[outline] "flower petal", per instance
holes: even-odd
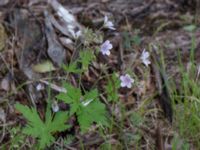
[[[108,50],[104,53],[109,56],[110,55],[110,51]]]
[[[126,85],[129,89],[130,88],[132,87],[132,84],[130,83]]]
[[[121,82],[120,86],[122,87],[126,87],[126,84],[123,82]]]
[[[104,22],[105,24],[108,20],[108,17],[106,16],[104,16]]]
[[[123,81],[124,81],[124,76],[120,76],[120,80]]]

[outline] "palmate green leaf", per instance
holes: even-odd
[[[42,121],[36,109],[34,108],[30,108],[26,106],[20,104],[16,104],[15,106],[17,110],[21,112],[26,119],[28,120],[28,124],[27,125],[24,129],[23,132],[26,134],[36,138],[39,140],[39,145],[40,149],[42,149],[51,144],[55,139],[51,134],[59,131],[63,131],[69,128],[71,126],[66,125],[65,123],[68,119],[68,113],[66,112],[59,112],[55,114],[54,118],[51,115],[51,118],[53,118],[51,121]]]
[[[65,93],[61,93],[56,96],[57,99],[63,101],[68,104],[70,104],[70,115],[74,114],[77,110],[78,109],[79,109],[81,94],[81,90],[78,88],[73,87],[71,84],[65,83],[64,84],[64,88],[65,88],[67,92]]]
[[[48,126],[49,131],[53,133],[54,132],[60,131],[58,132],[60,132],[65,130],[69,128],[70,128],[70,126],[65,124],[66,120],[68,120],[69,117],[68,112],[60,112],[62,111],[56,113],[54,118],[53,119],[53,120]]]
[[[63,65],[63,69],[69,73],[80,73],[83,71],[81,69],[77,68],[78,64],[77,63],[79,62],[75,61],[73,62],[72,62],[67,66],[68,65]]]
[[[98,93],[97,89],[94,89],[89,92],[86,92],[83,99],[85,100],[94,99],[98,98]]]
[[[78,115],[78,119],[80,126],[82,132],[83,132],[87,131],[90,126],[94,123],[105,125],[108,125],[108,121],[107,116],[108,116],[105,105],[101,102],[100,101],[98,97],[99,93],[98,93],[97,89],[95,89],[88,92],[84,95],[84,101],[92,100],[87,106],[82,105],[80,111],[76,114]]]
[[[105,108],[105,105],[99,101],[98,97],[97,99],[93,100],[91,103],[86,106],[82,106],[78,113],[77,114],[78,117],[78,121],[80,125],[81,131],[84,132],[88,130],[93,123],[102,124],[100,125],[108,126],[108,114]]]
[[[90,63],[95,57],[92,51],[90,50],[84,50],[80,52],[80,61],[82,65],[82,69],[83,71],[87,70]]]
[[[62,92],[56,96],[56,98],[65,102],[69,104],[74,102],[75,101],[79,101],[81,96],[81,92],[80,89],[73,87],[71,84],[65,83],[63,85],[67,92],[66,93],[62,93]]]
[[[78,119],[79,124],[82,132],[84,132],[88,130],[93,123],[101,124],[104,125],[108,125],[108,118],[107,120],[108,113],[107,113],[105,105],[101,102],[100,101],[98,97],[99,95],[97,89],[95,89],[85,93],[85,95],[82,95],[80,89],[76,88],[71,85],[67,84],[65,84],[65,87],[67,91],[67,93],[63,94],[63,93],[58,95],[57,98],[67,103],[70,102],[70,115],[74,114],[75,113]],[[89,102],[88,104],[86,103]]]

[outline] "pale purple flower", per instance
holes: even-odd
[[[145,48],[142,53],[141,57],[140,57],[144,65],[145,64],[148,68],[149,63],[150,65],[151,63],[149,59],[149,55],[150,56],[149,52],[146,52]]]
[[[110,55],[110,51],[113,47],[109,40],[107,40],[101,45],[100,52],[104,55],[108,55],[109,56]]]
[[[131,78],[130,75],[127,74],[125,75],[120,76],[121,83],[121,87],[125,87],[130,88],[132,87],[132,83],[134,82],[134,79]]]
[[[105,16],[104,19],[104,23],[103,27],[106,28],[113,30],[116,30],[116,28],[114,28],[114,26],[113,22],[109,21],[107,16]]]

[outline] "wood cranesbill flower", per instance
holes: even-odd
[[[109,56],[110,55],[110,51],[113,47],[109,40],[107,40],[101,45],[100,50],[100,52],[104,55],[108,55]]]
[[[120,83],[121,87],[124,87],[131,88],[133,83],[134,83],[134,79],[131,78],[129,74],[125,74],[127,75],[122,75],[120,76],[121,84]]]
[[[142,60],[143,64],[147,66],[147,68],[150,63],[151,65],[150,59],[149,61],[149,56],[150,56],[149,52],[148,52],[144,49],[140,58]]]
[[[105,16],[104,19],[104,23],[103,27],[106,28],[113,30],[116,30],[116,28],[114,28],[114,26],[113,22],[109,21],[107,16]]]

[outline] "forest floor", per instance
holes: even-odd
[[[199,11],[200,5],[197,1],[169,0],[48,0],[0,0],[0,149],[92,149],[148,149],[169,150],[200,149],[200,113],[198,109],[200,105],[199,83],[200,65],[200,44]],[[128,75],[132,81],[130,87],[125,87],[120,83],[122,75]],[[101,53],[104,41],[110,41],[111,47],[110,54]],[[68,118],[61,118],[63,112],[67,112]],[[108,18],[107,22],[114,24],[107,27],[105,16]],[[93,102],[94,96],[98,97],[98,102]],[[49,114],[51,122],[46,121]],[[78,97],[78,103],[72,102]],[[145,61],[142,56],[146,51]],[[63,121],[66,127],[61,126]],[[37,114],[40,118],[38,122]]]

